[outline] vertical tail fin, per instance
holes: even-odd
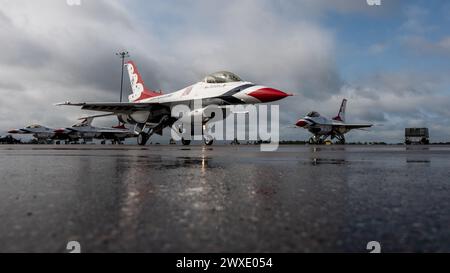
[[[93,121],[95,117],[84,117],[79,119],[80,121],[80,122],[72,126],[73,127],[87,126],[91,126]]]
[[[133,61],[129,61],[126,65],[128,72],[130,80],[132,90],[132,94],[129,97],[129,102],[136,102],[153,97],[155,97],[161,95],[161,93],[158,93],[146,88],[145,84],[134,62]]]
[[[346,109],[347,99],[343,99],[339,112],[337,116],[333,118],[334,121],[338,121],[345,122],[345,117]]]

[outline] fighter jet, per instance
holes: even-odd
[[[6,135],[8,136],[0,137],[0,144],[21,144],[21,141],[16,139],[10,135]]]
[[[35,138],[36,138],[39,143],[47,143],[47,142],[55,137],[54,129],[46,127],[41,125],[35,124],[34,124],[21,129],[14,129],[9,131],[8,133],[11,134],[31,135]]]
[[[162,131],[166,126],[171,128],[177,120],[190,118],[197,115],[201,117],[203,125],[213,118],[205,110],[208,105],[217,105],[223,109],[230,105],[263,103],[277,101],[290,95],[277,89],[251,83],[243,80],[233,73],[224,71],[214,73],[206,77],[201,81],[175,92],[167,94],[153,91],[147,88],[135,64],[131,61],[126,64],[131,84],[132,93],[129,97],[129,102],[121,103],[114,102],[110,103],[88,103],[90,102],[76,103],[66,102],[58,105],[81,106],[82,109],[96,111],[107,112],[111,115],[116,115],[121,122],[127,124],[131,124],[135,126],[134,131],[139,134],[137,139],[139,145],[145,145],[152,134],[156,133],[162,135]],[[180,104],[190,106],[191,112],[183,117],[177,116],[172,116],[171,111],[172,107]],[[200,99],[203,108],[195,109],[191,108]],[[205,144],[211,145],[215,139],[204,137]],[[191,140],[182,138],[183,145],[189,145]]]
[[[345,144],[345,134],[354,129],[358,129],[369,128],[373,126],[372,124],[350,124],[345,122],[345,118],[347,99],[343,99],[338,115],[332,119],[322,116],[317,112],[313,111],[308,114],[297,122],[296,126],[306,129],[313,134],[309,141],[310,144],[323,144],[329,136],[332,140],[337,139],[339,144]]]
[[[95,116],[93,117],[81,118],[79,123],[77,123],[71,127],[58,129],[54,129],[44,126],[35,124],[22,129],[15,129],[7,132],[11,134],[28,134],[37,139],[38,143],[48,143],[52,141],[65,141],[66,144],[73,143],[77,143],[81,140],[85,143],[93,140],[94,139],[98,139],[102,140],[102,144],[106,144],[106,140],[111,140],[113,144],[120,144],[127,138],[136,137],[137,135],[133,131],[128,129],[123,125],[110,128],[96,127],[92,126],[93,119],[100,116]]]
[[[93,119],[101,116],[97,116],[95,117],[91,117],[81,118],[79,123],[76,124],[71,127],[58,129],[54,130],[54,133],[58,135],[64,135],[71,139],[83,139],[85,143],[87,141],[91,141],[94,139],[98,139],[102,140],[102,144],[105,144],[106,140],[111,140],[112,144],[120,144],[127,138],[135,137],[138,135],[134,131],[130,130],[123,125],[121,125],[109,128],[92,126]]]

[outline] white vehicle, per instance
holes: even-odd
[[[308,114],[297,122],[296,126],[306,129],[313,134],[309,141],[310,144],[323,144],[329,136],[332,140],[336,138],[340,144],[345,144],[345,134],[354,129],[358,129],[369,128],[373,126],[372,124],[351,124],[345,122],[345,115],[346,109],[347,99],[343,99],[338,115],[332,119],[322,116],[317,112],[313,111]]]
[[[106,144],[106,140],[110,140],[114,144],[120,144],[127,138],[135,137],[138,135],[132,130],[130,130],[123,125],[113,127],[109,128],[105,127],[96,127],[91,125],[95,117],[87,117],[85,118],[80,118],[81,122],[76,124],[71,127],[58,129],[54,130],[55,134],[60,135],[65,135],[69,139],[75,140],[83,139],[85,143],[87,141],[92,141],[92,139],[98,139],[102,140],[102,144]]]
[[[111,115],[116,115],[120,121],[126,124],[130,124],[135,125],[134,131],[138,134],[138,145],[145,145],[150,136],[155,133],[162,134],[162,130],[166,127],[172,127],[179,118],[189,119],[195,115],[201,116],[203,125],[214,117],[206,115],[205,109],[209,105],[217,105],[224,108],[228,105],[249,104],[253,104],[277,101],[290,95],[282,91],[264,86],[258,85],[241,80],[238,76],[230,72],[219,72],[211,74],[199,82],[175,92],[167,94],[152,91],[146,87],[143,80],[134,63],[130,61],[126,65],[130,78],[132,93],[129,97],[129,103],[73,103],[67,102],[59,105],[81,106],[82,109],[96,111],[107,112]],[[190,106],[191,112],[184,117],[176,116],[172,116],[171,111],[172,107],[180,104]],[[200,100],[203,108],[199,109],[192,109],[195,103],[193,102]],[[204,136],[205,144],[210,145],[213,143],[214,139]],[[182,138],[183,145],[190,145],[190,140]],[[179,130],[181,133],[181,128],[172,128]]]

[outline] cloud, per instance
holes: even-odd
[[[388,47],[387,43],[376,43],[372,45],[368,48],[368,51],[369,53],[374,55],[379,54],[385,52],[385,51]]]
[[[444,125],[448,120],[444,118],[436,121],[436,117],[447,115],[450,103],[442,92],[448,91],[448,83],[443,76],[427,75],[402,71],[390,73],[382,72],[349,82],[342,78],[336,59],[338,54],[336,46],[340,39],[336,30],[325,26],[322,21],[332,14],[382,16],[398,11],[400,1],[384,1],[381,8],[368,7],[364,1],[324,1],[320,0],[284,1],[255,0],[239,1],[131,1],[125,2],[112,0],[82,1],[82,6],[67,6],[64,1],[52,0],[33,1],[15,0],[4,3],[0,12],[0,35],[3,49],[8,53],[0,56],[0,72],[2,76],[0,83],[0,131],[35,123],[58,127],[72,125],[78,117],[86,114],[78,109],[53,107],[52,103],[63,101],[118,101],[120,79],[120,60],[113,54],[122,48],[129,50],[149,87],[169,92],[182,88],[199,80],[207,74],[220,70],[230,70],[247,80],[274,87],[297,94],[280,102],[282,127],[293,123],[309,110],[317,110],[330,116],[336,113],[343,97],[349,97],[349,120],[356,122],[369,121],[386,124],[381,128],[376,128],[373,133],[354,133],[349,138],[354,140],[369,139],[400,141],[403,127],[413,124],[433,124],[436,136],[444,139],[449,133]],[[407,36],[421,36],[420,23],[426,19],[427,13],[419,10],[409,9],[402,27]],[[425,40],[419,40],[417,47],[446,51],[450,42],[444,37],[431,45]],[[308,133],[300,130],[282,130],[282,138],[307,139]],[[369,50],[381,58],[388,43],[373,44]],[[124,93],[129,91],[126,79]]]
[[[450,56],[450,36],[443,37],[435,41],[430,40],[422,36],[407,36],[402,39],[403,44],[414,53],[425,55],[446,56],[446,57]]]
[[[216,4],[209,1],[196,2],[190,6],[171,6],[169,12],[185,23],[181,28],[169,28],[162,38],[155,25],[149,28],[140,22],[134,12],[118,1],[83,1],[81,6],[68,6],[62,1],[10,1],[3,7],[0,19],[4,23],[0,28],[1,37],[8,37],[4,44],[9,53],[0,58],[0,71],[9,82],[0,85],[2,116],[18,115],[16,119],[1,119],[0,128],[16,127],[32,122],[37,122],[57,126],[72,122],[77,115],[75,110],[56,109],[50,104],[66,100],[117,101],[120,70],[120,61],[113,52],[126,47],[137,61],[146,81],[151,88],[173,91],[199,80],[205,75],[214,71],[225,69],[234,71],[247,79],[264,84],[271,84],[289,91],[301,93],[308,97],[322,97],[339,87],[340,81],[333,59],[334,38],[332,34],[316,24],[301,19],[296,24],[273,11],[271,1],[229,1],[225,7],[217,8]],[[27,111],[16,114],[17,105],[27,105]],[[22,90],[20,96],[14,89],[14,84]],[[160,4],[160,11],[170,8],[164,4]],[[157,9],[158,3],[151,3]]]

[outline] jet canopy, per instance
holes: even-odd
[[[39,129],[43,127],[40,125],[35,124],[33,125],[27,126],[26,129]]]
[[[234,82],[238,82],[242,81],[240,77],[233,73],[225,71],[220,71],[222,72],[217,72],[209,75],[204,78],[203,82],[208,83],[223,83]]]
[[[311,117],[315,118],[316,117],[320,117],[320,114],[317,112],[313,111],[309,113],[308,112],[307,117]]]

